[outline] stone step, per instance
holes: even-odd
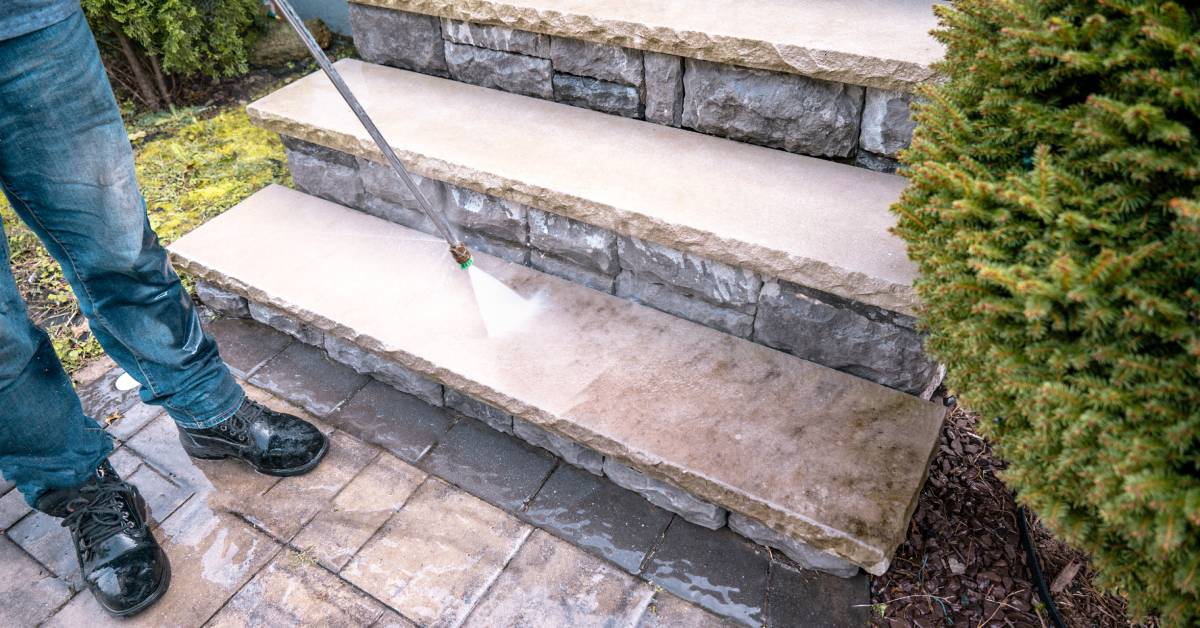
[[[932,0],[898,2],[754,0],[712,3],[661,2],[657,0],[582,2],[578,0],[479,0],[356,0],[349,6],[356,47],[364,60],[492,88],[804,154],[840,160],[874,170],[894,172],[898,151],[908,145],[913,127],[908,111],[915,87],[934,78],[930,64],[942,55],[942,46],[928,34],[936,24]]]
[[[652,0],[498,0],[351,0],[353,4],[391,9],[483,25],[492,25],[615,46],[620,46],[890,90],[909,89],[935,76],[928,66],[942,57],[944,47],[928,33],[938,25],[932,9],[935,0],[908,0],[881,2],[874,0],[842,0],[835,2],[808,0],[742,0],[704,3]],[[526,52],[536,55],[539,50],[535,45]]]
[[[895,221],[888,208],[905,185],[898,177],[353,60],[342,60],[337,66],[413,173],[430,177],[426,194],[441,202],[473,247],[556,274],[916,395],[936,384],[937,366],[924,355],[913,317],[915,266],[907,258],[903,242],[887,232]],[[286,136],[294,181],[305,191],[421,230],[433,230],[394,175],[378,162],[383,158],[323,75],[315,74],[293,83],[247,107],[257,124]]]
[[[649,494],[659,493],[665,508],[683,492],[712,505],[710,527],[720,527],[727,509],[732,528],[802,557],[811,565],[844,575],[847,562],[881,575],[904,535],[936,443],[943,407],[498,258],[477,254],[478,267],[535,304],[531,317],[501,333],[487,334],[484,318],[494,323],[505,318],[488,290],[473,291],[471,277],[452,263],[445,244],[428,235],[286,188],[272,185],[174,243],[170,248],[178,266],[209,284],[234,293],[290,322],[290,333],[328,347],[332,356],[360,354],[352,360],[366,370],[404,381],[403,374],[428,378],[445,387],[444,401],[471,414],[471,404],[490,410],[492,423],[556,451],[575,447],[574,463]]]

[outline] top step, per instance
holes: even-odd
[[[729,0],[705,2],[690,0],[449,0],[352,0],[352,2],[464,21],[495,25],[559,36],[793,74],[889,90],[909,91],[934,77],[930,64],[942,57],[943,47],[927,33],[937,25],[930,0]]]

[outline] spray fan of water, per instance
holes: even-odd
[[[525,326],[541,308],[542,300],[539,294],[529,298],[524,297],[495,277],[482,270],[476,265],[472,265],[467,270],[477,306],[488,336],[492,338],[503,337]]]

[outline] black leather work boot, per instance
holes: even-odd
[[[145,609],[161,598],[168,588],[170,580],[169,560],[148,529],[145,503],[136,487],[122,480],[106,460],[84,484],[71,489],[51,489],[37,499],[36,508],[49,515],[63,518],[62,525],[70,530],[84,581],[102,608],[110,614],[123,617],[133,615]]]
[[[328,442],[325,436],[311,424],[295,416],[274,411],[247,398],[229,419],[213,427],[201,429],[179,428],[180,440],[186,452],[194,458],[207,460],[229,458],[235,458],[245,461],[262,474],[274,476],[292,476],[306,473],[316,467],[327,451]]]

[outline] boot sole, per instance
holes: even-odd
[[[264,469],[238,456],[229,454],[220,454],[212,455],[200,453],[194,453],[185,447],[186,451],[190,457],[201,460],[220,460],[232,458],[248,465],[260,474],[275,477],[288,477],[302,475],[312,470],[320,463],[327,453],[329,445],[329,440],[327,436],[322,446],[313,459],[303,465],[287,469]]]

